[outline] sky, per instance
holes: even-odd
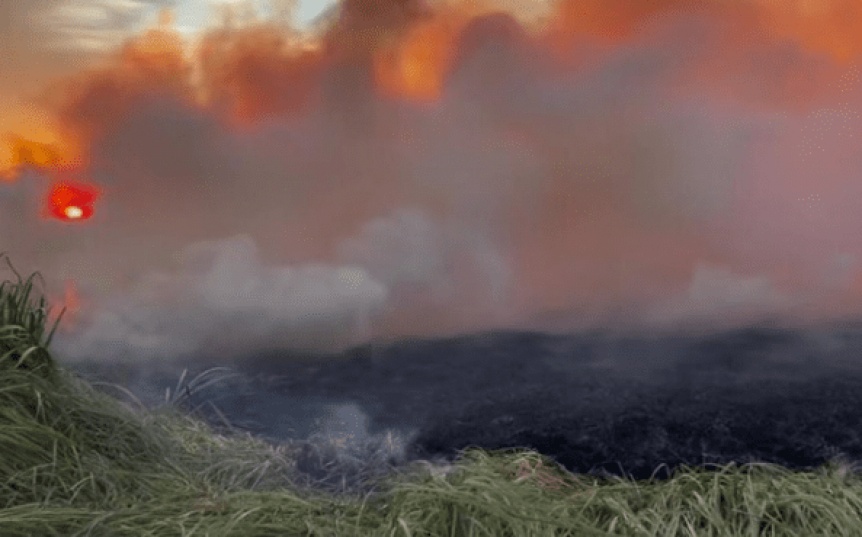
[[[316,25],[307,24],[323,6],[306,1],[290,19],[289,2],[255,3],[256,14],[234,1],[233,17],[217,16],[204,2],[160,0],[18,0],[0,6],[0,98],[0,175],[0,246],[21,273],[42,272],[49,299],[68,308],[55,349],[67,359],[178,360],[204,351],[228,354],[287,347],[334,349],[374,340],[520,327],[562,331],[604,327],[649,330],[703,330],[778,317],[808,323],[859,314],[862,296],[860,105],[861,6],[848,0],[770,2],[765,0],[713,1],[558,0],[528,11],[522,2],[386,0],[345,0]],[[98,193],[77,219],[54,217],[45,207],[67,182]]]

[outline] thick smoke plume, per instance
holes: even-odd
[[[511,327],[574,330],[598,325],[651,330],[724,326],[774,318],[807,322],[858,313],[861,295],[862,155],[859,151],[862,95],[857,64],[862,48],[862,4],[840,0],[818,2],[569,0],[551,4],[542,20],[506,11],[493,3],[345,0],[330,21],[311,36],[265,19],[210,29],[190,43],[164,21],[88,68],[54,83],[42,96],[79,158],[72,169],[23,160],[0,189],[0,242],[21,270],[42,270],[58,303],[75,303],[57,348],[69,358],[177,358],[211,348],[230,355],[264,347],[340,348],[367,340]],[[41,218],[37,209],[56,175],[90,181],[104,192],[92,218],[73,223]]]

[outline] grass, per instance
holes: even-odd
[[[845,465],[835,462],[813,473],[792,472],[770,465],[723,466],[712,469],[682,468],[669,480],[634,481],[573,475],[542,455],[521,449],[491,452],[468,448],[446,472],[429,463],[418,463],[387,472],[368,472],[368,486],[363,494],[327,490],[303,480],[296,468],[299,445],[274,446],[246,434],[217,432],[187,409],[193,391],[218,380],[225,370],[211,370],[187,382],[184,374],[162,408],[148,409],[109,396],[57,365],[48,348],[57,323],[48,333],[45,299],[31,300],[35,274],[23,281],[16,271],[17,281],[0,283],[0,535],[7,537],[58,536],[239,536],[445,536],[449,537],[508,536],[791,536],[862,535],[862,481]]]

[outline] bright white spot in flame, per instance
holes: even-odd
[[[75,206],[69,206],[64,209],[64,213],[67,218],[72,219],[76,219],[81,218],[83,214],[83,210],[79,207]]]

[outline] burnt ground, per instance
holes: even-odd
[[[406,442],[398,460],[453,458],[469,445],[492,449],[527,447],[551,457],[573,472],[624,475],[640,479],[668,476],[680,464],[771,462],[793,469],[810,469],[838,456],[853,462],[862,461],[862,328],[844,324],[820,332],[756,327],[703,336],[625,337],[599,333],[563,336],[529,332],[502,332],[443,339],[360,346],[337,356],[313,356],[295,352],[273,351],[228,362],[205,356],[185,365],[194,374],[212,366],[228,365],[244,375],[242,382],[229,382],[194,393],[191,402],[212,401],[236,427],[275,441],[302,440],[339,415],[356,442],[395,430]],[[180,369],[156,373],[79,363],[74,368],[87,378],[121,383],[151,404],[177,383]],[[214,412],[200,414],[218,425]]]

